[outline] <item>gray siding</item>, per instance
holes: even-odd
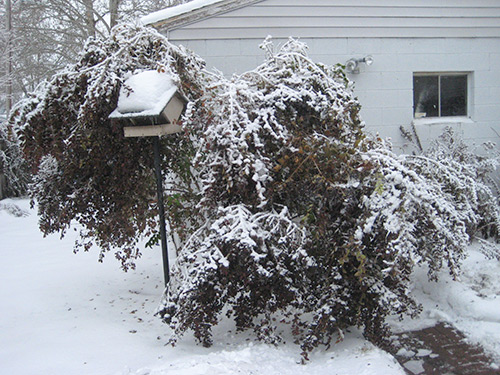
[[[424,145],[440,134],[444,126],[451,126],[466,139],[477,144],[487,141],[494,141],[500,144],[500,0],[264,0],[255,2],[248,1],[245,6],[177,26],[168,31],[167,22],[160,30],[168,34],[170,40],[194,50],[207,61],[209,67],[215,67],[228,75],[253,69],[263,62],[264,52],[257,47],[267,35],[272,35],[277,46],[291,36],[298,37],[309,46],[309,56],[315,61],[331,64],[342,63],[353,57],[359,58],[371,54],[375,60],[372,66],[360,65],[361,73],[348,76],[354,81],[356,94],[362,106],[361,114],[369,130],[391,138],[396,149],[403,148],[405,143],[399,131],[401,125],[408,127],[413,123]],[[458,118],[413,119],[413,76],[414,72],[461,72],[469,74],[468,115]]]
[[[442,37],[500,37],[500,0],[318,0],[301,1],[285,0],[264,0],[245,7],[224,13],[170,30],[168,34],[171,40],[222,39],[245,39],[252,38],[261,39],[271,35],[276,38],[285,38],[289,36],[308,38],[381,37],[419,37],[423,38]]]

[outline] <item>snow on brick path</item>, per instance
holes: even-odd
[[[450,374],[473,375],[500,375],[500,370],[490,357],[486,355],[481,347],[470,343],[463,334],[450,325],[443,323],[439,323],[432,327],[417,331],[403,333],[395,336],[393,343],[395,347],[395,356],[403,366],[412,374],[433,375]]]
[[[413,295],[423,306],[423,313],[415,320],[405,319],[401,322],[395,320],[391,323],[396,332],[414,331],[433,326],[438,322],[448,323],[463,333],[471,344],[481,345],[485,350],[495,361],[494,366],[500,366],[500,262],[493,259],[487,259],[478,249],[478,244],[473,244],[468,250],[468,257],[461,266],[462,271],[459,280],[453,280],[445,270],[440,273],[438,282],[428,281],[426,268],[417,268],[413,276]]]
[[[294,344],[273,347],[247,340],[245,335],[233,336],[222,331],[215,339],[216,343],[213,348],[207,349],[194,345],[193,339],[188,336],[174,348],[164,345],[169,335],[168,328],[152,315],[162,293],[161,253],[159,248],[154,250],[145,249],[143,258],[138,262],[137,270],[124,273],[119,269],[119,264],[110,253],[102,264],[97,262],[97,252],[72,254],[75,233],[71,232],[62,241],[56,234],[45,238],[38,232],[36,212],[29,210],[28,200],[2,200],[0,206],[0,374],[25,375],[39,374],[64,375],[80,374],[93,375],[126,375],[261,374],[312,374],[403,375],[404,371],[393,357],[365,341],[355,332],[347,335],[345,340],[328,351],[319,350],[311,355],[311,361],[306,367],[298,364],[300,349]],[[18,217],[7,211],[6,206],[19,207],[30,215]]]

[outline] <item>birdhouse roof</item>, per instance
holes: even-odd
[[[177,87],[169,74],[156,71],[157,70],[149,70],[133,75],[126,80],[121,87],[117,107],[108,118],[117,119],[135,117],[150,117],[159,116],[170,101],[177,91]]]

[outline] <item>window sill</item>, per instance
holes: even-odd
[[[462,123],[467,123],[471,124],[475,122],[471,118],[464,116],[457,116],[455,117],[436,117],[422,118],[414,119],[413,122],[416,125],[432,125],[436,124],[437,125],[450,124],[450,125]]]

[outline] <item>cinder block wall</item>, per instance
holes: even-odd
[[[440,134],[445,126],[451,126],[471,143],[479,144],[485,141],[494,141],[500,144],[500,42],[495,38],[310,38],[300,39],[309,46],[309,56],[315,61],[330,64],[345,63],[348,59],[372,55],[374,60],[371,66],[361,65],[359,74],[352,74],[348,77],[354,81],[356,94],[362,106],[362,116],[369,130],[391,138],[396,150],[401,150],[405,144],[399,130],[399,126],[409,126],[414,122],[418,133],[424,146],[431,140]],[[468,118],[443,118],[431,121],[427,119],[413,120],[413,72],[466,72],[470,74],[469,89]],[[209,66],[219,69],[228,76],[253,69],[264,61],[264,52],[259,47],[261,39],[230,39],[228,40],[174,40],[178,44],[183,44],[205,58]],[[276,39],[275,45],[283,44],[285,39]]]

